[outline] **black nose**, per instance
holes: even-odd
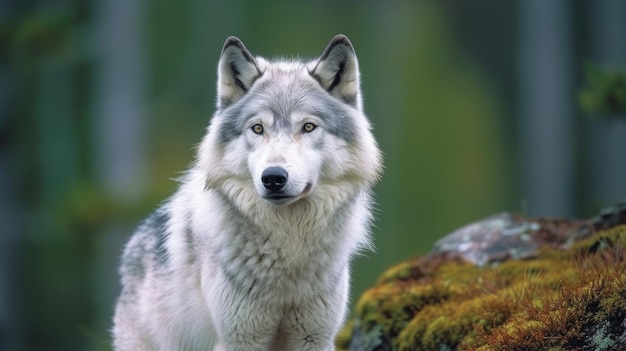
[[[284,187],[287,182],[288,174],[286,170],[280,167],[269,167],[262,172],[261,179],[262,183],[265,188],[269,190],[274,192],[278,191]]]

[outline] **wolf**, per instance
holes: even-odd
[[[290,350],[334,350],[334,339],[345,318],[350,278],[349,263],[354,254],[370,246],[370,227],[372,222],[373,188],[382,174],[382,156],[362,106],[359,71],[354,48],[346,35],[336,35],[317,60],[267,59],[253,56],[237,37],[229,37],[224,44],[218,64],[217,107],[191,166],[181,179],[177,191],[140,225],[125,247],[120,268],[122,290],[116,304],[112,331],[115,350],[217,350],[221,351]]]

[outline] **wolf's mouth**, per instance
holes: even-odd
[[[304,189],[300,194],[296,195],[290,195],[282,193],[273,193],[265,195],[263,198],[269,201],[274,204],[279,205],[283,205],[288,203],[293,200],[297,200],[306,196],[309,194],[312,188],[312,184],[308,182]]]
[[[291,200],[295,198],[296,198],[296,196],[292,196],[281,194],[272,194],[270,195],[264,197],[264,198],[272,203],[276,205],[282,205],[287,203]]]
[[[284,194],[272,194],[265,197],[270,200],[281,200],[285,199],[294,198],[295,196],[286,195]]]

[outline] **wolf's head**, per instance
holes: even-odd
[[[197,166],[206,176],[206,187],[223,194],[238,206],[254,206],[260,203],[286,206],[305,199],[339,202],[358,194],[360,190],[368,191],[381,174],[381,155],[370,129],[369,123],[362,111],[358,64],[352,45],[346,36],[337,35],[330,42],[319,59],[309,62],[290,60],[269,61],[259,57],[253,57],[240,40],[234,37],[227,38],[218,64],[217,109],[205,138],[200,146]]]

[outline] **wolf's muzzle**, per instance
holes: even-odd
[[[283,188],[286,184],[288,179],[288,174],[286,170],[280,167],[269,167],[263,171],[261,177],[261,181],[264,187],[268,190],[273,192],[277,192]]]

